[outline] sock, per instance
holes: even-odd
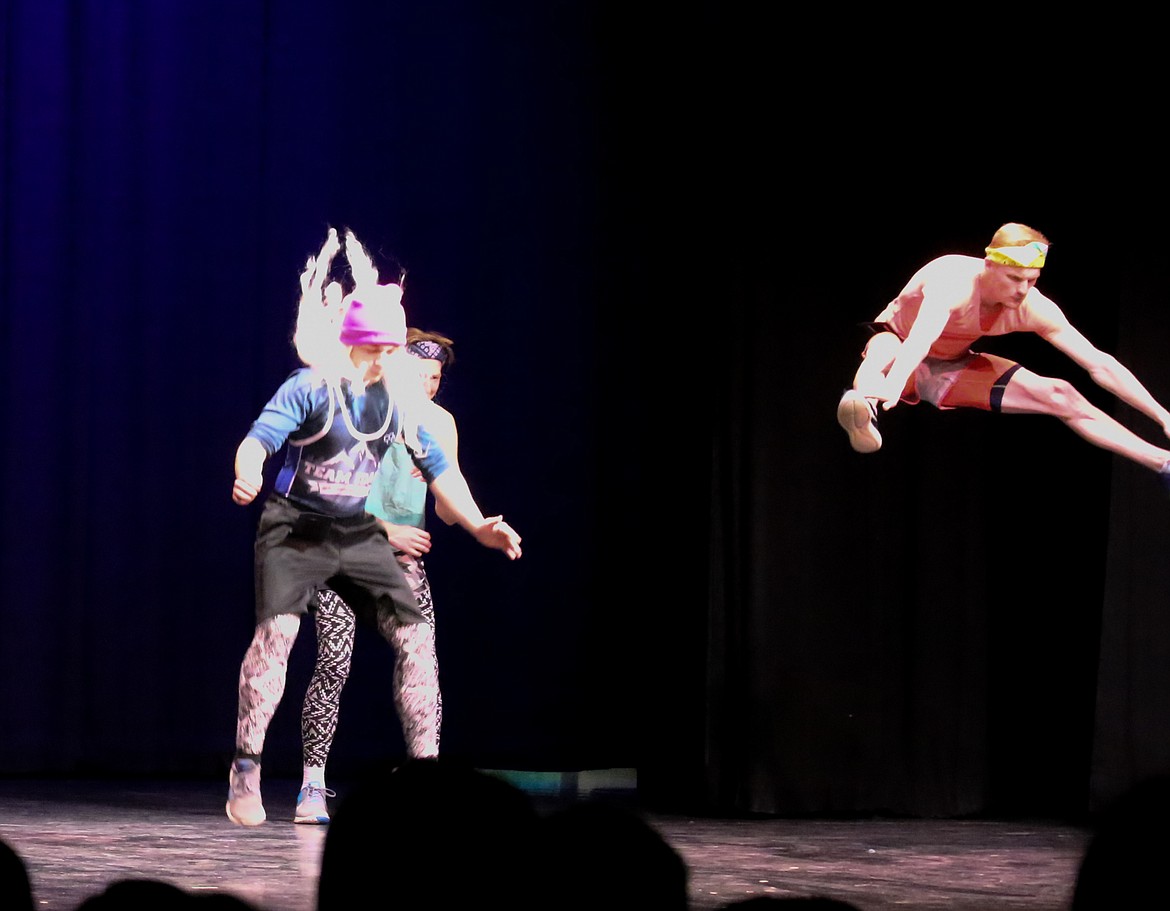
[[[324,788],[325,784],[324,766],[305,766],[304,769],[302,783],[302,789],[312,783]]]

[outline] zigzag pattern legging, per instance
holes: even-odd
[[[438,756],[442,710],[434,632],[434,610],[428,581],[421,561],[400,553],[398,559],[427,623],[401,623],[392,611],[380,612],[377,619],[378,630],[394,649],[394,699],[408,755],[416,758]],[[348,677],[352,660],[356,622],[352,609],[332,590],[318,593],[315,615],[317,642],[317,659],[302,708],[303,762],[308,766],[325,766],[337,727],[341,692]]]

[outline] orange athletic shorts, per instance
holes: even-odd
[[[945,360],[928,357],[922,362],[906,384],[901,399],[912,404],[923,400],[941,409],[970,408],[1000,412],[1004,392],[1008,382],[1021,365],[1008,359],[994,355],[973,352],[961,358]]]
[[[995,355],[972,352],[962,357],[953,359],[926,358],[911,376],[902,392],[901,401],[911,404],[926,402],[940,409],[969,408],[999,412],[1001,407],[1004,391],[1013,374],[1022,366],[1015,361]],[[864,324],[872,333],[894,330],[885,323]]]

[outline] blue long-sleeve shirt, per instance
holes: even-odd
[[[400,415],[383,383],[374,383],[356,395],[346,380],[340,384],[340,398],[331,395],[324,377],[308,367],[295,370],[273,395],[247,433],[260,442],[269,457],[287,444],[285,459],[273,489],[308,511],[339,517],[362,515],[374,477],[388,448],[401,431]],[[418,435],[423,452],[411,454],[428,484],[449,467],[446,455],[425,428],[419,426]],[[367,436],[386,426],[381,436],[368,440],[356,439],[348,429],[340,408],[346,408],[356,431]]]

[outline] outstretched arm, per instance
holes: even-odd
[[[487,547],[503,551],[511,560],[521,557],[520,536],[499,516],[485,518],[477,505],[464,477],[456,464],[452,465],[430,483],[430,489],[436,500],[436,509],[444,509],[462,527],[474,536],[478,542]]]
[[[1058,306],[1048,298],[1038,295],[1038,300],[1029,302],[1033,312],[1042,322],[1039,334],[1088,372],[1093,381],[1158,424],[1166,435],[1170,437],[1170,412],[1155,399],[1133,373],[1112,355],[1100,350],[1070,323]]]
[[[350,265],[355,287],[360,288],[373,287],[378,284],[378,271],[367,251],[351,231],[347,231],[345,244],[346,250],[346,257]]]
[[[314,257],[309,257],[300,276],[301,293],[294,336],[294,345],[303,363],[320,367],[333,356],[337,356],[336,327],[333,322],[337,319],[340,287],[335,283],[326,284],[331,264],[341,245],[336,230],[331,228],[319,253]]]
[[[429,419],[428,428],[433,433],[447,457],[449,464],[459,467],[458,446],[458,430],[453,416],[445,409],[432,402],[433,408]],[[437,516],[448,525],[458,524],[458,517],[440,499],[435,498],[435,511]]]
[[[302,295],[313,297],[318,303],[322,295],[322,289],[325,283],[333,259],[340,248],[340,241],[335,229],[330,228],[321,249],[316,257],[310,257],[301,276]]]

